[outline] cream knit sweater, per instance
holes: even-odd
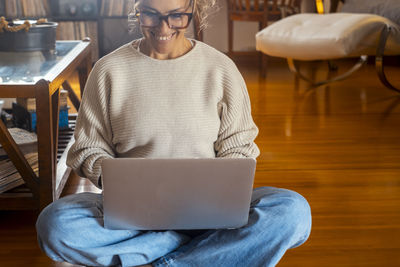
[[[194,47],[186,54],[178,58],[169,60],[156,60],[141,53],[134,48],[135,42],[126,44],[98,61],[90,74],[85,88],[74,135],[75,141],[68,153],[67,164],[81,176],[89,178],[97,187],[101,171],[101,161],[106,158],[118,157],[165,158],[257,157],[260,153],[254,141],[259,131],[252,120],[250,103],[245,83],[234,63],[222,53],[199,41],[194,41]]]

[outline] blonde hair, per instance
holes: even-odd
[[[200,31],[205,29],[208,26],[207,19],[210,15],[211,14],[219,10],[216,4],[217,0],[193,0],[191,1],[195,1],[195,7],[194,16],[198,18]]]
[[[199,25],[198,24],[200,32],[208,27],[207,18],[213,13],[215,13],[219,9],[216,3],[218,1],[216,0],[189,0],[191,5],[193,1],[195,2],[194,7],[194,12],[193,17],[198,19]],[[130,32],[134,30],[137,25],[136,9],[139,4],[139,2],[144,0],[132,0],[131,11],[128,15],[128,21]]]

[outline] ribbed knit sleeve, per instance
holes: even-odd
[[[232,66],[224,79],[224,88],[222,100],[218,104],[219,113],[221,122],[217,140],[214,145],[217,157],[240,158],[248,157],[255,158],[261,153],[254,141],[258,133],[258,129],[253,120],[251,114],[251,108],[250,101],[245,82],[242,77],[236,66]]]
[[[79,175],[90,179],[95,185],[99,187],[98,180],[101,174],[101,161],[106,158],[111,158],[116,156],[112,144],[112,131],[109,119],[109,95],[110,81],[107,80],[107,75],[97,63],[94,67],[88,78],[85,88],[81,103],[74,134],[75,143],[71,147],[68,153],[67,161],[67,165],[71,167]]]

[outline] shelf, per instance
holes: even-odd
[[[48,19],[56,22],[59,21],[98,21],[99,17],[48,17]]]
[[[7,192],[3,193],[0,194],[0,210],[32,210],[37,208],[38,204],[38,200],[34,198],[34,196],[27,187],[23,186],[17,188]]]
[[[73,142],[73,135],[75,127],[76,122],[77,114],[69,115],[69,128],[67,129],[59,130],[58,144],[57,155],[57,162],[56,191],[56,198],[59,198],[71,172],[71,168],[66,166],[66,160],[69,148],[70,148]],[[33,209],[38,205],[37,201],[34,197],[29,188],[25,184],[6,192],[0,194],[0,210]]]
[[[124,16],[106,16],[88,17],[48,17],[47,19],[50,21],[58,22],[75,21],[94,21],[99,22],[100,20],[115,19],[124,19],[128,20],[128,15]]]
[[[124,16],[101,16],[98,18],[105,19],[128,19],[128,15]]]

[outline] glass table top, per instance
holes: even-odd
[[[55,51],[49,51],[41,52],[43,51],[25,52],[0,52],[0,85],[14,84],[21,85],[25,85],[34,84],[45,77],[63,58],[77,46],[78,46],[81,41],[57,41]]]

